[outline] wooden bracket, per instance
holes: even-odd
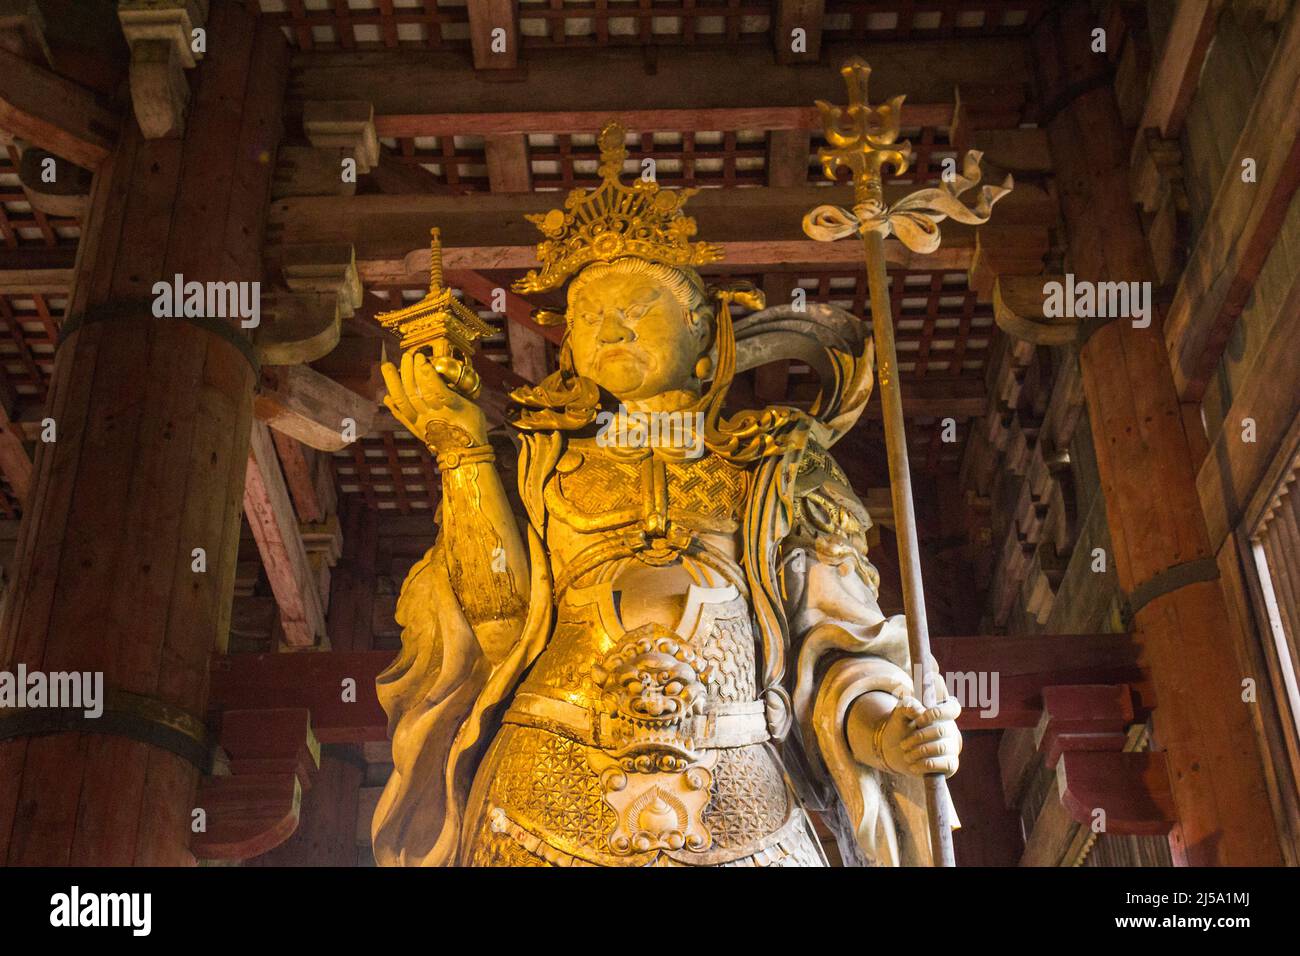
[[[33,208],[51,216],[84,218],[88,207],[92,175],[90,171],[42,149],[30,146],[22,151],[19,167],[19,177],[25,196]]]
[[[1058,791],[1062,805],[1074,821],[1090,826],[1097,822],[1097,811],[1104,812],[1104,832],[1119,835],[1167,835],[1177,821],[1164,753],[1154,752],[1072,751],[1063,753],[1057,772]]]
[[[340,298],[337,293],[311,293],[271,292],[262,296],[262,321],[255,334],[254,343],[261,364],[284,366],[311,362],[329,353],[340,339],[342,318]]]
[[[202,54],[194,51],[193,32],[202,27],[208,15],[208,0],[122,0],[118,5],[118,18],[131,49],[130,84],[134,114],[142,132],[149,140],[183,135],[190,93],[184,71],[195,67]]]
[[[380,150],[375,126],[373,105],[364,101],[311,101],[304,104],[302,119],[304,132],[313,146],[319,148],[339,148],[350,149],[356,161],[358,174],[365,174],[379,162]]]
[[[1049,768],[1055,767],[1063,752],[1080,750],[1103,751],[1122,751],[1125,745],[1127,729],[1135,721],[1131,690],[1128,684],[1079,684],[1047,686],[1042,689],[1043,710],[1035,730],[1035,743]]]
[[[353,315],[362,302],[363,288],[357,272],[354,247],[349,243],[336,244],[287,245],[280,250],[281,266],[286,285],[294,292],[337,295],[339,313],[344,317]]]
[[[261,854],[284,842],[297,829],[303,791],[309,787],[311,775],[320,767],[320,748],[311,728],[311,713],[302,707],[277,709],[231,710],[221,714],[220,744],[226,758],[219,775],[205,777],[200,780],[198,806],[205,814],[205,829],[192,837],[191,850],[199,860],[244,860]]]

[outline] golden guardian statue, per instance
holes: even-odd
[[[883,617],[877,602],[878,577],[866,554],[869,516],[828,450],[860,415],[872,387],[872,349],[857,318],[827,306],[765,308],[753,288],[708,288],[695,269],[722,257],[719,247],[694,240],[695,224],[682,210],[693,190],[665,191],[652,181],[622,182],[625,132],[612,122],[599,132],[601,184],[569,195],[564,207],[533,218],[546,238],[537,248],[541,267],[515,284],[523,294],[567,287],[558,371],[513,395],[523,515],[516,517],[496,467],[463,333],[454,348],[424,341],[384,368],[390,410],[436,457],[443,480],[439,538],[403,585],[396,616],[404,628],[402,654],[378,681],[389,720],[395,765],[372,822],[376,858],[381,865],[630,866],[826,865],[808,813],[822,813],[846,862],[881,866],[929,862],[922,776],[955,772],[960,745],[956,702],[945,695],[927,710],[917,700],[903,619]],[[781,406],[723,414],[728,388],[737,371],[791,356],[809,363],[822,377],[821,395],[809,411]],[[733,326],[731,303],[757,310]],[[443,328],[418,308],[412,320]]]

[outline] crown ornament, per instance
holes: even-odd
[[[674,267],[693,267],[722,259],[722,247],[711,243],[690,241],[697,231],[696,221],[682,212],[684,204],[698,189],[662,190],[656,181],[640,179],[628,186],[619,179],[627,156],[624,127],[612,119],[603,125],[598,136],[601,184],[590,191],[580,188],[570,191],[562,209],[526,216],[546,237],[536,248],[541,270],[532,270],[512,285],[520,294],[552,290],[591,263],[612,261],[624,257],[635,257]]]

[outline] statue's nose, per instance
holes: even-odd
[[[632,340],[631,330],[622,322],[622,313],[614,309],[608,309],[604,311],[598,336],[601,343],[608,344]]]

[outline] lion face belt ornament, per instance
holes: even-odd
[[[616,741],[613,752],[592,751],[587,759],[600,775],[605,803],[613,810],[617,821],[607,840],[614,853],[621,855],[659,850],[706,850],[713,841],[701,817],[709,801],[716,750],[701,756],[692,743],[703,731],[706,719],[704,709],[712,669],[673,632],[655,623],[635,629],[593,669],[593,675],[602,688],[602,739]]]

